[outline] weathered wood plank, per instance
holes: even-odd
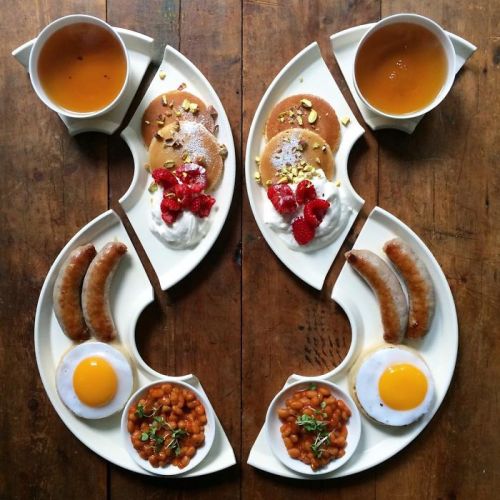
[[[35,360],[33,337],[34,316],[39,293],[46,274],[54,259],[70,237],[80,228],[107,208],[107,171],[105,139],[95,134],[88,134],[75,139],[71,138],[59,118],[39,101],[31,87],[28,75],[10,55],[10,51],[37,35],[44,26],[57,17],[75,12],[84,12],[104,17],[106,4],[100,0],[83,2],[21,3],[14,6],[3,4],[0,37],[4,48],[0,66],[1,97],[0,102],[0,155],[2,159],[2,182],[0,188],[1,231],[0,236],[0,379],[2,383],[2,411],[0,415],[0,426],[3,430],[0,448],[0,498],[58,498],[83,496],[87,498],[100,498],[106,493],[106,463],[81,444],[63,424],[52,407],[42,386]],[[86,473],[68,474],[72,464],[78,464],[78,470]]]

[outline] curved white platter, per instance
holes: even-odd
[[[353,79],[353,71],[355,54],[359,43],[364,34],[376,23],[369,23],[344,30],[335,34],[330,37],[331,46],[345,80],[363,118],[368,125],[374,130],[389,128],[398,129],[411,135],[423,116],[411,119],[401,119],[397,120],[383,117],[374,113],[362,102],[355,89]],[[456,57],[455,66],[455,73],[457,73],[477,48],[469,42],[451,33],[447,32],[454,48]]]
[[[121,222],[113,211],[109,210],[89,223],[74,236],[61,251],[51,267],[43,285],[36,311],[34,333],[36,358],[41,378],[50,401],[64,423],[79,440],[100,456],[121,467],[139,473],[151,475],[131,458],[126,449],[120,429],[121,412],[102,420],[87,420],[76,417],[62,402],[57,392],[55,374],[61,356],[74,344],[64,335],[54,314],[52,296],[54,283],[61,265],[75,247],[92,242],[99,251],[107,242],[117,240],[127,244],[128,251],[122,260],[113,279],[110,295],[110,302],[112,313],[121,342],[131,357],[135,373],[135,389],[159,379],[165,380],[165,376],[153,370],[143,361],[138,352],[135,341],[135,329],[138,318],[143,310],[153,299],[153,290],[137,254]],[[235,463],[234,453],[218,419],[215,417],[216,424],[214,444],[206,458],[195,468],[184,474],[178,474],[181,478],[208,474],[229,467]],[[191,374],[181,377],[168,377],[171,381],[181,380],[192,385],[205,394],[197,378]]]
[[[345,465],[330,474],[315,476],[319,479],[346,476],[368,469],[385,461],[404,448],[423,431],[442,403],[452,379],[458,350],[458,325],[454,301],[445,276],[434,256],[419,237],[407,226],[394,216],[377,206],[370,215],[355,243],[354,248],[371,250],[387,260],[382,250],[383,244],[391,238],[399,237],[408,243],[429,270],[436,291],[436,308],[430,331],[421,341],[405,341],[405,344],[417,349],[429,366],[435,385],[436,395],[431,411],[419,421],[405,428],[392,428],[374,424],[362,415],[362,427],[361,440],[355,453]],[[348,392],[348,375],[350,367],[362,351],[383,342],[383,332],[378,302],[370,288],[346,262],[334,286],[332,297],[346,312],[352,328],[352,342],[347,356],[339,366],[330,372],[314,379],[327,379]],[[282,464],[272,453],[263,427],[249,455],[248,463],[255,467],[277,475],[302,479],[312,479],[296,473]],[[297,380],[307,380],[311,378],[293,374],[285,385]]]
[[[127,192],[119,200],[144,248],[158,276],[162,289],[166,290],[174,285],[192,271],[212,247],[222,228],[229,212],[234,189],[236,165],[234,145],[229,121],[220,100],[209,82],[195,66],[180,53],[168,45],[165,50],[163,60],[142,100],[127,127],[121,134],[131,150],[134,160],[134,174],[132,183]],[[152,179],[144,166],[147,162],[147,150],[141,138],[141,122],[144,111],[152,100],[166,91],[177,89],[183,83],[187,85],[185,90],[199,97],[208,105],[213,105],[218,113],[217,123],[220,127],[217,136],[218,142],[227,145],[228,156],[224,164],[223,176],[215,191],[211,193],[216,199],[217,211],[210,215],[212,224],[207,235],[194,247],[182,250],[170,249],[149,230],[150,194],[147,189]],[[160,70],[166,74],[163,80],[159,78]]]
[[[349,107],[321,56],[317,43],[312,43],[293,58],[274,79],[261,100],[252,122],[247,143],[245,165],[245,172],[247,192],[253,213],[260,230],[268,244],[281,261],[296,275],[312,287],[321,290],[327,274],[343,242],[365,201],[354,190],[349,180],[347,168],[348,157],[353,145],[364,132]],[[275,104],[284,98],[299,93],[308,93],[317,95],[327,101],[335,110],[339,119],[347,116],[350,120],[348,126],[341,125],[341,137],[340,146],[335,155],[336,171],[334,181],[340,181],[340,188],[352,210],[345,228],[333,242],[324,248],[307,253],[290,249],[263,221],[264,204],[267,200],[266,189],[254,181],[254,173],[257,169],[255,158],[260,155],[265,145],[264,131],[267,118]]]
[[[129,80],[125,91],[119,103],[107,113],[101,116],[94,118],[73,118],[60,114],[58,115],[67,127],[69,133],[73,136],[85,132],[93,131],[102,132],[110,135],[116,131],[121,124],[146,71],[152,59],[153,45],[154,40],[146,35],[122,28],[114,28],[122,39],[127,49],[130,66]],[[14,50],[11,54],[28,70],[29,57],[32,47],[36,39],[33,39]]]

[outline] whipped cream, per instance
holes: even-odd
[[[304,252],[310,252],[324,247],[336,239],[345,227],[349,218],[351,210],[342,199],[343,197],[340,189],[333,183],[327,180],[322,169],[316,171],[318,175],[310,179],[315,188],[318,197],[327,200],[330,205],[321,223],[316,229],[315,235],[312,241],[305,245],[299,245],[293,236],[292,227],[292,222],[295,218],[303,215],[303,205],[299,205],[295,213],[291,214],[280,214],[276,210],[267,196],[267,191],[263,191],[265,196],[263,220],[285,243],[291,249]],[[295,194],[297,184],[288,184]]]
[[[175,249],[183,249],[191,247],[199,243],[208,232],[211,225],[212,215],[217,209],[217,205],[213,205],[210,215],[204,219],[187,210],[182,211],[174,223],[170,225],[163,221],[160,207],[163,197],[163,189],[159,185],[158,188],[151,198],[150,230],[168,246]]]

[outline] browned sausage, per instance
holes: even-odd
[[[53,296],[54,312],[63,332],[67,337],[76,342],[80,342],[88,339],[90,335],[88,328],[84,320],[81,303],[81,289],[85,274],[91,262],[96,254],[96,248],[91,244],[80,246],[73,250],[61,266],[53,288]]]
[[[405,296],[399,281],[395,274],[388,265],[378,256],[374,253],[368,250],[353,250],[345,254],[346,259],[352,266],[366,281],[370,286],[378,298],[381,314],[385,341],[394,344],[401,343],[404,337],[408,321],[408,308]]]
[[[409,301],[409,319],[408,328],[406,334],[408,338],[420,338],[426,334],[429,329],[434,312],[435,306],[435,293],[430,275],[426,267],[423,263],[415,254],[409,246],[398,237],[387,242],[384,246],[384,251],[400,273],[404,279],[407,288]]]
[[[127,251],[126,245],[120,242],[112,242],[105,245],[92,262],[87,272],[83,283],[82,296],[82,304],[84,317],[92,335],[99,340],[104,342],[108,342],[116,338],[117,334],[109,306],[109,290],[114,273],[122,257]]]

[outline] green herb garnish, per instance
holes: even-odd
[[[320,458],[324,450],[321,446],[326,443],[326,445],[330,444],[329,433],[327,429],[327,422],[322,421],[318,420],[311,416],[306,414],[303,414],[296,419],[296,424],[302,427],[309,432],[316,433],[315,441],[311,446],[311,450],[316,458]]]
[[[152,412],[149,414],[145,413],[145,410],[144,405],[143,405],[139,403],[137,406],[135,413],[136,416],[140,418],[148,418],[154,416],[157,410],[157,408],[153,408]]]
[[[180,428],[174,429],[167,423],[167,425],[171,432],[171,440],[166,447],[173,450],[176,456],[180,455],[181,448],[179,440],[189,434],[186,430]]]
[[[310,383],[308,389],[309,390],[316,390],[317,388],[317,387],[314,383]]]

